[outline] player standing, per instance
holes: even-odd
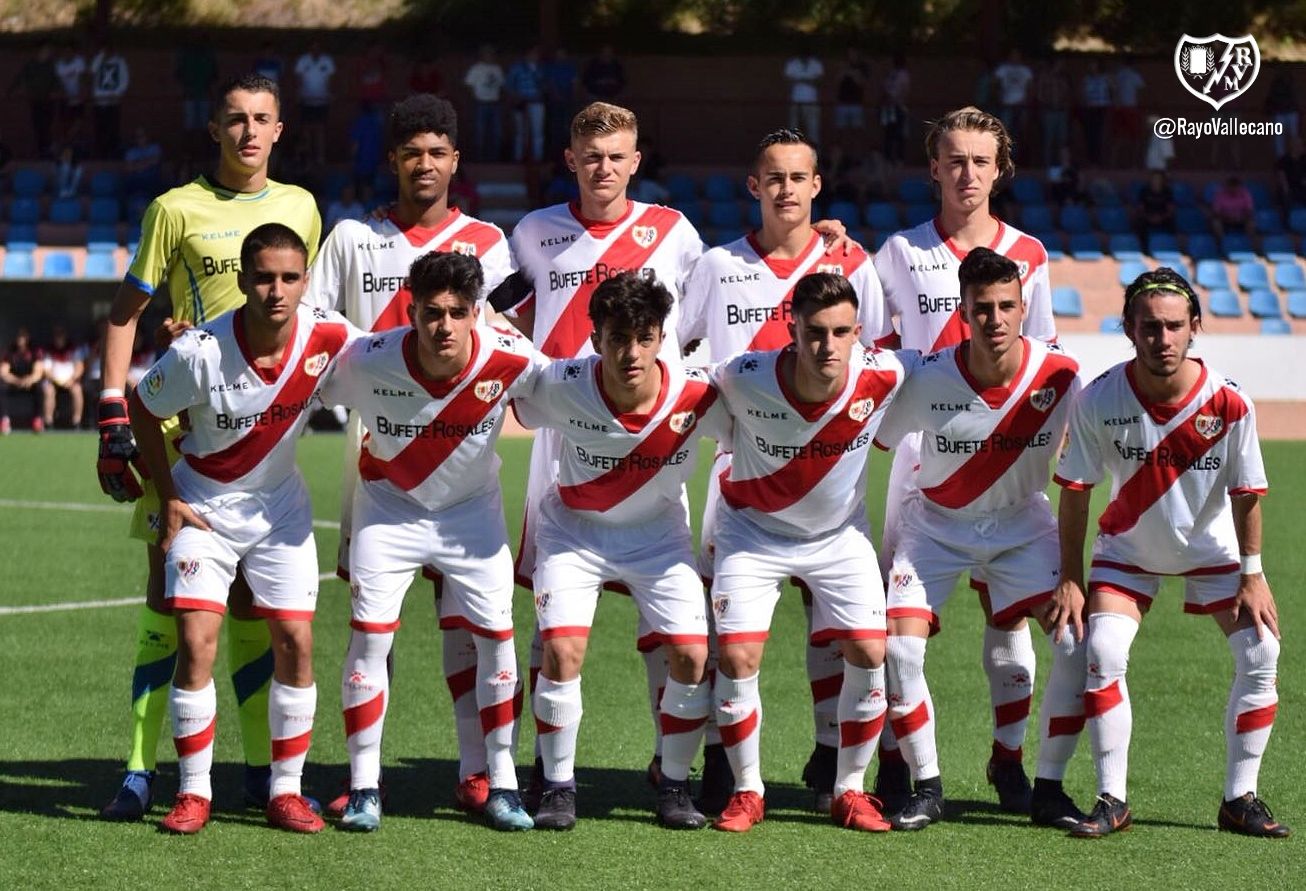
[[[457,115],[451,103],[429,94],[414,94],[394,105],[388,121],[388,158],[398,183],[398,200],[386,219],[343,220],[331,230],[313,267],[307,299],[310,305],[341,310],[353,324],[375,333],[407,324],[412,297],[407,277],[413,261],[430,252],[453,252],[475,257],[481,262],[485,292],[498,287],[515,269],[505,235],[497,226],[478,220],[449,204],[449,187],[459,165]],[[489,791],[484,741],[476,695],[477,649],[470,631],[449,627],[444,633],[442,657],[447,684],[453,698],[460,757],[459,780],[454,797],[461,807],[479,811]],[[349,418],[342,478],[341,528],[337,573],[348,582],[352,500],[358,476],[359,450],[363,432],[357,411]],[[328,811],[341,812],[349,799],[344,795],[329,804]]]
[[[1020,334],[1025,309],[1017,263],[985,248],[974,248],[960,264],[961,310],[972,336],[956,346],[930,355],[912,375],[882,424],[875,444],[891,448],[912,432],[924,432],[919,459],[919,496],[903,506],[901,534],[891,570],[888,593],[889,717],[916,788],[903,810],[890,816],[895,829],[920,830],[943,817],[943,795],[935,737],[935,714],[924,672],[927,637],[939,630],[939,614],[962,572],[981,572],[986,580],[995,624],[1033,615],[1045,627],[1053,653],[1053,666],[1045,693],[1039,763],[1030,815],[1038,824],[1068,826],[1082,817],[1060,785],[1082,724],[1083,646],[1063,630],[1066,619],[1051,598],[1059,575],[1058,535],[1046,494],[1051,465],[1062,442],[1071,400],[1078,391],[1078,364],[1057,347]],[[1083,600],[1065,606],[1079,623]]]
[[[555,830],[572,829],[576,820],[574,765],[582,707],[580,674],[599,591],[603,584],[619,580],[628,586],[646,626],[668,661],[668,679],[659,703],[663,745],[657,807],[659,822],[671,828],[701,829],[707,821],[689,801],[688,772],[703,737],[712,697],[705,679],[707,624],[701,582],[695,569],[689,525],[684,505],[684,483],[692,473],[699,436],[727,439],[730,425],[704,372],[659,359],[675,299],[657,280],[629,271],[606,279],[589,297],[594,355],[554,363],[540,377],[533,395],[516,403],[517,416],[529,427],[550,427],[561,435],[558,475],[538,504],[538,556],[533,580],[538,623],[543,643],[543,662],[533,697],[543,768],[543,790],[534,825]]]
[[[221,85],[208,130],[221,151],[215,172],[157,197],[145,211],[140,246],[114,301],[105,338],[102,392],[99,403],[100,443],[98,469],[102,488],[117,501],[138,500],[130,535],[147,543],[149,578],[139,620],[132,690],[132,747],[121,789],[100,814],[108,819],[139,820],[151,805],[158,736],[178,652],[175,625],[164,601],[163,552],[156,547],[158,503],[151,483],[139,483],[128,463],[137,459],[124,393],[138,322],[159,287],[166,283],[171,317],[179,323],[204,324],[245,303],[237,282],[240,246],[245,235],[264,222],[285,222],[303,239],[312,258],[320,238],[320,220],[314,199],[306,190],[267,179],[270,153],[283,132],[277,83],[259,75],[244,75]],[[228,657],[238,703],[246,767],[245,792],[251,803],[266,804],[271,754],[266,715],[273,660],[267,623],[250,612],[248,587],[238,572],[227,629]],[[165,425],[169,443],[176,424]]]
[[[301,776],[310,744],[317,697],[312,668],[312,621],[319,583],[308,490],[295,462],[295,445],[333,362],[358,332],[341,317],[299,305],[306,285],[307,249],[300,237],[285,225],[269,223],[256,228],[242,241],[238,281],[247,298],[245,305],[207,324],[184,332],[150,371],[131,399],[132,424],[161,503],[159,546],[166,556],[166,602],[177,620],[177,666],[168,702],[181,775],[176,803],[160,825],[167,831],[193,835],[208,823],[217,699],[211,674],[229,589],[240,565],[251,587],[256,613],[267,621],[275,647],[268,710],[272,757],[267,819],[272,826],[296,832],[320,832],[324,824],[300,793]],[[180,460],[170,467],[160,421],[184,412],[188,423]]]
[[[495,447],[508,400],[531,392],[544,360],[523,338],[478,326],[483,279],[477,259],[459,254],[430,252],[415,260],[408,277],[410,327],[373,334],[349,349],[323,393],[324,402],[352,407],[369,433],[360,457],[351,544],[351,640],[342,675],[342,695],[351,773],[349,800],[340,824],[346,829],[370,831],[379,827],[381,812],[379,786],[382,727],[389,702],[388,660],[404,596],[418,567],[434,566],[447,592],[442,598],[440,627],[461,629],[474,640],[474,700],[482,735],[475,748],[488,755],[486,818],[497,829],[520,830],[533,826],[519,799],[512,751],[517,669],[512,625],[513,571],[503,514]]]
[[[760,763],[761,703],[757,677],[781,581],[794,575],[813,593],[812,641],[838,641],[844,653],[836,716],[839,730],[832,812],[837,823],[864,831],[886,831],[889,827],[862,786],[884,719],[884,593],[866,519],[865,473],[871,438],[907,371],[895,354],[862,348],[857,296],[848,280],[837,274],[815,273],[799,279],[792,293],[789,346],[778,350],[746,352],[718,367],[713,376],[734,422],[733,457],[720,479],[720,502],[715,523],[714,577],[711,597],[720,650],[715,696],[718,725],[736,781],[734,794],[714,825],[720,830],[744,832],[763,819],[764,805]]]
[[[837,272],[849,280],[856,295],[862,342],[868,345],[893,333],[878,279],[868,254],[860,248],[830,250],[812,224],[812,202],[822,189],[816,149],[801,133],[780,129],[764,137],[757,149],[746,181],[751,194],[758,200],[762,223],[760,229],[726,245],[709,249],[694,267],[685,287],[679,332],[681,342],[688,345],[706,337],[709,362],[715,364],[744,351],[768,351],[789,344],[790,302],[795,285],[810,272]],[[841,651],[834,641],[811,641],[812,598],[809,590],[801,589],[808,620],[807,671],[812,695],[816,745],[804,771],[804,780],[817,792],[817,810],[829,813],[835,779],[839,729],[836,712],[843,669]],[[700,570],[706,579],[712,575],[711,533],[719,496],[717,480],[729,463],[728,453],[719,451],[710,477],[699,558]],[[711,773],[704,769],[703,809],[718,812],[725,801],[708,783],[715,775],[730,780],[724,770]],[[709,738],[705,761],[725,755]],[[720,790],[727,797],[733,784]]]
[[[1256,792],[1260,768],[1277,709],[1277,669],[1280,641],[1276,603],[1262,571],[1262,519],[1259,499],[1267,489],[1252,402],[1233,382],[1188,354],[1202,317],[1198,298],[1184,279],[1166,267],[1141,275],[1125,290],[1123,328],[1135,348],[1135,357],[1108,370],[1089,385],[1072,408],[1069,444],[1059,466],[1062,573],[1058,594],[1066,600],[1083,598],[1083,554],[1091,487],[1112,476],[1111,500],[1099,519],[1088,583],[1087,677],[1083,700],[1100,794],[1090,815],[1071,830],[1072,836],[1099,837],[1132,825],[1125,789],[1133,713],[1125,676],[1131,645],[1165,575],[1185,578],[1185,612],[1211,615],[1226,638],[1234,660],[1234,676],[1224,723],[1227,756],[1225,786],[1217,820],[1220,829],[1260,837],[1283,838],[1291,831],[1276,821]]]
[[[999,118],[971,106],[946,113],[930,127],[925,140],[931,178],[938,190],[941,210],[935,219],[892,235],[874,258],[891,314],[897,315],[902,346],[927,354],[958,344],[970,335],[962,313],[956,268],[973,247],[986,247],[1016,262],[1026,311],[1021,333],[1048,342],[1055,341],[1046,250],[1038,240],[995,218],[989,206],[995,187],[1014,176],[1011,139]],[[1036,664],[1030,633],[1024,617],[1007,624],[995,623],[983,581],[972,579],[986,613],[983,664],[988,679],[994,718],[994,743],[987,773],[1004,809],[1025,814],[1029,808],[1030,785],[1021,763]],[[901,509],[918,494],[914,478],[921,443],[913,434],[895,450],[886,499],[884,530],[879,556],[882,573],[886,578],[898,543]],[[904,803],[910,791],[909,773],[888,726],[881,742],[881,762],[875,790],[892,812]]]

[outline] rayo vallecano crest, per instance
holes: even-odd
[[[1217,110],[1249,89],[1259,73],[1261,60],[1257,41],[1250,34],[1235,39],[1218,34],[1197,38],[1184,34],[1177,43],[1174,60],[1175,69],[1180,82],[1188,91]]]

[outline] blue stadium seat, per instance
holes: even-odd
[[[1266,318],[1261,321],[1260,326],[1260,334],[1267,335],[1275,336],[1292,334],[1292,327],[1288,320],[1281,318]]]
[[[1302,319],[1306,319],[1306,291],[1298,291],[1294,290],[1287,293],[1287,306],[1288,312],[1293,318]]]
[[[850,201],[837,200],[830,203],[827,210],[827,216],[840,221],[850,230],[860,227],[861,223],[861,213],[859,208],[855,203]]]
[[[1282,316],[1282,309],[1277,296],[1273,291],[1266,289],[1256,289],[1251,291],[1248,296],[1248,309],[1252,316],[1259,318],[1273,318]]]
[[[1231,289],[1232,285],[1229,280],[1227,269],[1223,261],[1211,259],[1197,261],[1196,270],[1196,284],[1202,287],[1210,289]]]
[[[1255,179],[1248,179],[1244,183],[1251,195],[1255,206],[1262,207],[1267,207],[1273,204],[1273,198],[1269,189],[1263,181]]]
[[[8,250],[34,250],[37,244],[37,229],[35,223],[31,224],[11,224],[8,230],[6,243]]]
[[[863,244],[867,249],[874,253],[879,251],[894,232],[886,230],[880,230],[871,232],[869,241]]]
[[[1295,261],[1276,263],[1274,279],[1276,287],[1286,291],[1293,290],[1306,290],[1306,274]]]
[[[1059,286],[1052,289],[1052,308],[1054,315],[1058,316],[1080,318],[1083,314],[1083,301],[1078,289],[1068,286]]]
[[[327,203],[339,199],[344,187],[352,183],[353,177],[351,172],[344,170],[329,170],[322,179],[319,198]],[[116,192],[110,197],[117,197]]]
[[[1242,233],[1228,233],[1221,242],[1225,258],[1232,262],[1250,262],[1258,259],[1250,237]]]
[[[1177,232],[1184,235],[1209,234],[1209,225],[1208,220],[1204,212],[1197,208],[1189,208],[1181,207],[1176,209],[1175,224]]]
[[[665,184],[671,196],[672,203],[678,206],[680,202],[695,201],[698,197],[698,186],[693,177],[686,174],[675,174],[668,177]]]
[[[707,207],[707,226],[723,229],[741,230],[743,225],[743,217],[739,203],[733,200],[712,201]]]
[[[91,224],[100,225],[117,224],[120,218],[120,204],[116,198],[95,198],[91,200],[87,219]]]
[[[57,224],[75,224],[82,221],[82,201],[78,198],[60,198],[52,201],[49,210],[49,222]]]
[[[112,250],[90,250],[87,254],[82,278],[91,279],[108,279],[113,280],[120,277],[118,273],[116,259]]]
[[[1281,214],[1276,208],[1262,208],[1255,211],[1254,216],[1255,229],[1262,235],[1278,235],[1284,231]]]
[[[1047,251],[1049,260],[1059,260],[1065,258],[1065,237],[1059,232],[1054,229],[1042,230],[1034,230],[1026,229],[1026,231],[1041,242]]]
[[[1118,235],[1130,233],[1131,229],[1128,211],[1122,207],[1099,207],[1096,212],[1097,226],[1100,230],[1110,235]]]
[[[705,220],[702,208],[702,203],[698,201],[692,201],[676,207],[696,228],[700,228],[704,225]],[[138,234],[133,237],[129,237],[128,241],[138,240]],[[139,231],[139,226],[137,226],[137,234]]]
[[[934,202],[922,203],[908,204],[904,209],[903,214],[904,224],[909,227],[913,227],[929,221],[936,216],[937,210]]]
[[[42,278],[71,278],[75,273],[75,267],[73,255],[66,251],[51,251],[46,253],[42,265]]]
[[[1126,287],[1141,275],[1149,271],[1149,267],[1145,263],[1141,261],[1125,261],[1120,264],[1118,272],[1118,282],[1121,287]]]
[[[125,220],[139,227],[145,210],[152,199],[141,195],[135,195],[127,198]],[[377,186],[374,191],[374,201],[378,204],[384,204],[397,200],[397,184],[393,176],[387,178],[385,182]]]
[[[754,201],[746,202],[745,209],[745,217],[747,225],[752,229],[759,229],[762,225],[762,219],[761,206],[760,202]]]
[[[1294,262],[1297,255],[1296,245],[1294,236],[1286,234],[1268,235],[1262,239],[1262,250],[1268,261],[1275,262]]]
[[[1069,252],[1074,259],[1081,261],[1094,261],[1103,259],[1105,255],[1101,249],[1101,243],[1098,235],[1091,232],[1074,233],[1069,236],[1068,247]]]
[[[11,223],[20,224],[35,225],[40,219],[40,202],[34,198],[16,197],[9,205],[9,219]]]
[[[1097,207],[1119,207],[1123,203],[1120,195],[1111,181],[1099,178],[1092,181],[1089,185],[1089,197]]]
[[[1214,235],[1203,233],[1190,235],[1187,241],[1187,254],[1193,259],[1198,261],[1208,259],[1223,258],[1223,254]]]
[[[1197,203],[1197,197],[1195,191],[1186,181],[1179,180],[1175,180],[1170,183],[1173,196],[1177,207],[1195,207]]]
[[[1087,209],[1078,205],[1068,205],[1062,208],[1060,216],[1060,227],[1072,236],[1085,233],[1092,232],[1093,224],[1091,216]]]
[[[1151,233],[1148,238],[1148,253],[1155,258],[1160,259],[1167,254],[1180,254],[1178,239],[1171,233]]]
[[[897,206],[886,202],[872,202],[866,206],[864,221],[866,225],[875,230],[891,233],[900,227],[900,219]]]
[[[898,188],[898,198],[900,202],[910,205],[915,204],[934,204],[933,188],[931,184],[923,180],[912,178],[908,178],[901,181]]]
[[[1143,255],[1140,243],[1136,235],[1130,234],[1117,234],[1109,236],[1107,248],[1108,252],[1118,260],[1126,261],[1131,260],[1141,260]]]
[[[93,248],[98,245],[108,245],[115,248],[118,243],[117,224],[93,224],[88,227],[87,238],[88,247]]]
[[[16,250],[11,248],[6,251],[3,266],[3,278],[34,278],[35,272],[34,256],[31,250]]]
[[[1208,303],[1210,312],[1213,316],[1223,318],[1239,318],[1243,315],[1242,308],[1237,296],[1231,289],[1214,289],[1208,292]]]
[[[1237,284],[1244,290],[1252,290],[1268,288],[1270,284],[1268,272],[1265,266],[1256,261],[1239,263],[1237,267]]]
[[[1020,225],[1026,231],[1031,232],[1048,231],[1057,229],[1052,208],[1042,204],[1031,204],[1022,207],[1020,217]]]
[[[34,199],[41,197],[45,192],[46,178],[43,172],[37,169],[29,168],[19,168],[13,172],[12,183],[13,192],[16,197]]]
[[[108,170],[102,170],[92,176],[90,184],[90,193],[93,198],[119,198],[122,191],[122,179],[116,171]]]
[[[715,202],[732,201],[738,197],[738,186],[734,177],[724,174],[712,174],[706,179],[704,193],[706,198],[710,201]]]
[[[1020,204],[1041,204],[1045,202],[1043,183],[1040,180],[1028,177],[1014,179],[1011,185],[1011,193],[1016,202]]]
[[[1099,328],[1100,333],[1109,334],[1123,334],[1122,320],[1117,316],[1109,316],[1103,318],[1100,323]]]
[[[1295,207],[1290,211],[1288,227],[1294,233],[1300,235],[1306,234],[1306,207]]]

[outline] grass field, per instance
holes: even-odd
[[[1216,833],[1214,824],[1223,778],[1222,718],[1232,662],[1213,622],[1182,615],[1178,589],[1168,583],[1134,648],[1129,680],[1135,706],[1130,796],[1135,830],[1103,841],[1074,841],[999,812],[983,775],[990,742],[986,684],[980,665],[980,610],[961,591],[943,615],[945,632],[931,644],[929,666],[950,820],[925,832],[870,836],[847,832],[812,814],[799,775],[811,744],[799,605],[793,595],[782,599],[763,671],[763,754],[769,806],[767,821],[745,836],[667,832],[654,826],[643,772],[651,745],[641,662],[633,648],[635,616],[628,598],[606,595],[601,602],[585,677],[585,714],[578,761],[580,824],[572,834],[496,834],[451,808],[457,756],[428,587],[419,582],[406,603],[384,757],[390,801],[382,831],[362,838],[331,830],[312,838],[267,830],[260,814],[239,807],[240,752],[230,686],[220,674],[214,822],[197,838],[169,838],[158,833],[159,806],[142,825],[105,824],[94,815],[115,789],[127,748],[129,686],[136,607],[107,606],[18,615],[13,606],[126,599],[139,595],[144,576],[141,548],[123,539],[128,514],[99,494],[93,471],[94,440],[88,435],[13,436],[0,441],[0,622],[6,681],[0,688],[0,875],[8,887],[428,887],[828,887],[849,882],[868,887],[1295,887],[1306,869],[1304,841],[1264,842]],[[1266,571],[1277,594],[1286,641],[1280,665],[1281,707],[1262,775],[1261,792],[1282,820],[1306,833],[1306,763],[1299,755],[1306,728],[1306,664],[1296,632],[1305,616],[1306,552],[1299,544],[1306,487],[1306,444],[1268,443],[1265,448],[1273,495],[1266,501]],[[347,636],[348,596],[343,582],[323,582],[316,625],[319,708],[305,791],[332,798],[346,775],[338,676]],[[300,454],[320,520],[336,520],[341,438],[319,434],[303,439]],[[511,521],[519,516],[528,442],[503,442],[506,510]],[[1080,805],[1089,804],[1094,783],[1084,738],[1067,783]],[[165,731],[158,788],[168,801],[175,789],[175,760]],[[522,656],[529,637],[532,601],[519,590],[516,614]],[[324,527],[318,538],[323,571],[334,567],[335,533]],[[886,461],[872,467],[871,502],[882,501]],[[520,763],[527,763],[534,734],[530,720],[522,731]],[[1032,720],[1025,761],[1031,768],[1038,741]],[[1037,642],[1041,676],[1047,673],[1046,647]]]

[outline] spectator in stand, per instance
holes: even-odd
[[[1066,143],[1062,143],[1059,150],[1057,162],[1049,166],[1047,173],[1049,196],[1054,204],[1061,206],[1068,204],[1086,204],[1087,197],[1083,191],[1079,171],[1074,163],[1070,146]]]
[[[1293,136],[1289,142],[1289,151],[1276,162],[1277,194],[1286,214],[1292,207],[1306,205],[1306,146],[1300,136]]]
[[[43,42],[35,56],[28,58],[9,85],[8,95],[12,95],[21,85],[27,96],[38,156],[44,158],[53,157],[53,127],[55,113],[61,90],[61,85],[53,56],[53,46],[48,42]]]
[[[1232,175],[1227,177],[1211,198],[1210,215],[1212,231],[1221,239],[1229,232],[1237,232],[1250,236],[1254,235],[1254,224],[1255,204],[1252,194],[1238,176]]]
[[[128,197],[140,196],[151,198],[162,192],[162,147],[152,139],[143,127],[137,127],[134,134],[133,144],[124,152],[125,174],[125,190]]]
[[[358,101],[370,104],[374,108],[385,108],[388,98],[388,87],[387,83],[388,61],[384,50],[379,43],[371,43],[359,63],[357,85]]]
[[[821,110],[819,87],[824,74],[824,66],[818,57],[809,50],[805,53],[789,58],[784,67],[784,76],[790,85],[789,123],[791,128],[799,131],[814,145],[820,145]]]
[[[55,181],[54,185],[55,193],[58,198],[74,198],[79,196],[83,174],[83,167],[72,145],[63,145],[60,150],[55,172]]]
[[[1111,91],[1113,103],[1110,116],[1111,162],[1114,167],[1132,167],[1139,162],[1143,133],[1142,128],[1143,120],[1138,101],[1139,94],[1146,82],[1134,67],[1130,58],[1125,56],[1117,65],[1111,80]]]
[[[582,81],[591,99],[616,103],[626,86],[626,77],[623,65],[616,56],[613,47],[608,43],[600,48],[599,54],[588,62],[582,75]]]
[[[84,363],[85,367],[82,379],[84,402],[88,402],[93,405],[97,404],[102,387],[103,366],[102,359],[102,347],[104,338],[108,325],[108,317],[101,317],[95,324],[95,334],[86,347]]]
[[[65,44],[61,53],[55,64],[55,70],[61,85],[56,118],[58,125],[58,138],[61,143],[73,143],[79,136],[85,114],[85,101],[86,97],[85,80],[88,68],[87,59],[72,41]]]
[[[106,42],[92,59],[90,64],[93,113],[96,153],[99,158],[106,159],[118,157],[121,151],[121,104],[130,84],[130,70],[125,58]]]
[[[385,151],[384,130],[385,123],[379,107],[369,102],[362,102],[358,113],[351,124],[349,133],[353,180],[357,189],[374,182]]]
[[[851,131],[854,136],[864,132],[866,124],[865,107],[867,98],[866,93],[871,74],[869,63],[859,49],[850,46],[837,75],[834,117],[834,129],[841,134]]]
[[[443,77],[438,64],[434,58],[427,57],[414,64],[408,82],[410,93],[443,96]]]
[[[883,83],[879,117],[883,135],[884,157],[890,165],[901,166],[905,161],[905,149],[908,132],[908,104],[911,82],[905,56],[897,52],[893,57],[892,66]]]
[[[1103,159],[1103,141],[1108,110],[1111,105],[1111,78],[1103,71],[1101,61],[1095,58],[1089,62],[1089,68],[1081,80],[1082,121],[1088,158],[1091,166],[1100,167]]]
[[[346,219],[362,219],[368,211],[358,199],[359,192],[352,183],[346,183],[340,190],[339,195],[330,201],[327,207],[325,217],[324,232],[328,232],[340,221]]]
[[[553,50],[545,67],[546,95],[546,150],[551,157],[570,145],[570,124],[576,109],[576,95],[579,76],[576,64],[561,46]]]
[[[514,141],[513,160],[519,162],[527,161],[538,162],[544,158],[545,92],[545,73],[540,58],[539,47],[531,47],[521,59],[510,66],[507,72],[505,82],[514,111]]]
[[[471,216],[476,216],[479,211],[479,193],[475,182],[466,171],[467,167],[459,167],[451,178],[448,190],[450,205],[457,207],[464,213]]]
[[[0,436],[11,433],[11,405],[15,397],[25,396],[30,400],[31,430],[38,433],[44,429],[41,407],[41,382],[45,371],[39,351],[31,345],[29,331],[24,327],[19,327],[7,352],[0,359],[0,432]]]
[[[1299,136],[1300,116],[1300,109],[1291,70],[1287,65],[1281,64],[1276,67],[1276,72],[1267,92],[1264,107],[1265,113],[1275,122],[1282,125],[1282,133],[1275,135],[1275,158],[1283,158],[1292,140]]]
[[[493,45],[485,44],[480,49],[478,59],[468,70],[464,77],[464,84],[471,90],[476,106],[476,160],[484,162],[494,162],[502,160],[502,91],[505,81],[505,74],[497,59],[497,53]]]
[[[1032,70],[1024,63],[1020,51],[1012,48],[1005,62],[994,70],[993,77],[998,87],[1000,106],[999,116],[1016,144],[1020,144],[1025,134],[1027,110],[1029,102],[1029,89],[1034,77]]]
[[[207,140],[208,125],[211,117],[211,94],[218,75],[218,63],[207,34],[199,34],[197,42],[181,47],[178,51],[174,71],[174,75],[181,87],[183,100],[183,128],[193,141]]]
[[[1069,144],[1069,123],[1073,94],[1073,87],[1062,58],[1058,55],[1042,68],[1036,82],[1036,95],[1042,133],[1042,160],[1049,167],[1057,164],[1062,156],[1062,149]]]
[[[665,159],[651,138],[641,134],[637,140],[637,149],[640,155],[640,163],[634,179],[631,184],[629,196],[635,200],[651,204],[669,204],[671,196],[669,191],[662,181],[662,172],[665,165]]]
[[[261,75],[279,85],[283,71],[284,65],[271,40],[264,40],[260,47],[259,54],[252,64],[254,73]]]
[[[1175,158],[1174,140],[1162,138],[1156,134],[1156,124],[1160,117],[1156,115],[1150,115],[1147,120],[1146,129],[1150,135],[1144,163],[1145,168],[1150,171],[1166,171],[1170,162]]]
[[[80,429],[83,411],[83,398],[82,377],[85,371],[85,348],[73,343],[62,325],[54,325],[50,344],[42,353],[43,373],[42,386],[42,419],[44,428],[53,429],[57,397],[59,391],[67,392],[70,400],[70,424],[73,429]]]
[[[1140,241],[1145,251],[1150,251],[1150,236],[1154,233],[1173,233],[1175,229],[1175,221],[1176,211],[1173,193],[1166,174],[1162,171],[1154,171],[1150,174],[1148,183],[1139,194],[1134,214],[1135,227]]]
[[[336,69],[333,57],[324,52],[318,41],[312,41],[307,52],[297,59],[294,70],[298,80],[302,133],[307,145],[308,156],[312,162],[320,166],[326,163],[326,127],[331,97],[330,83]]]

